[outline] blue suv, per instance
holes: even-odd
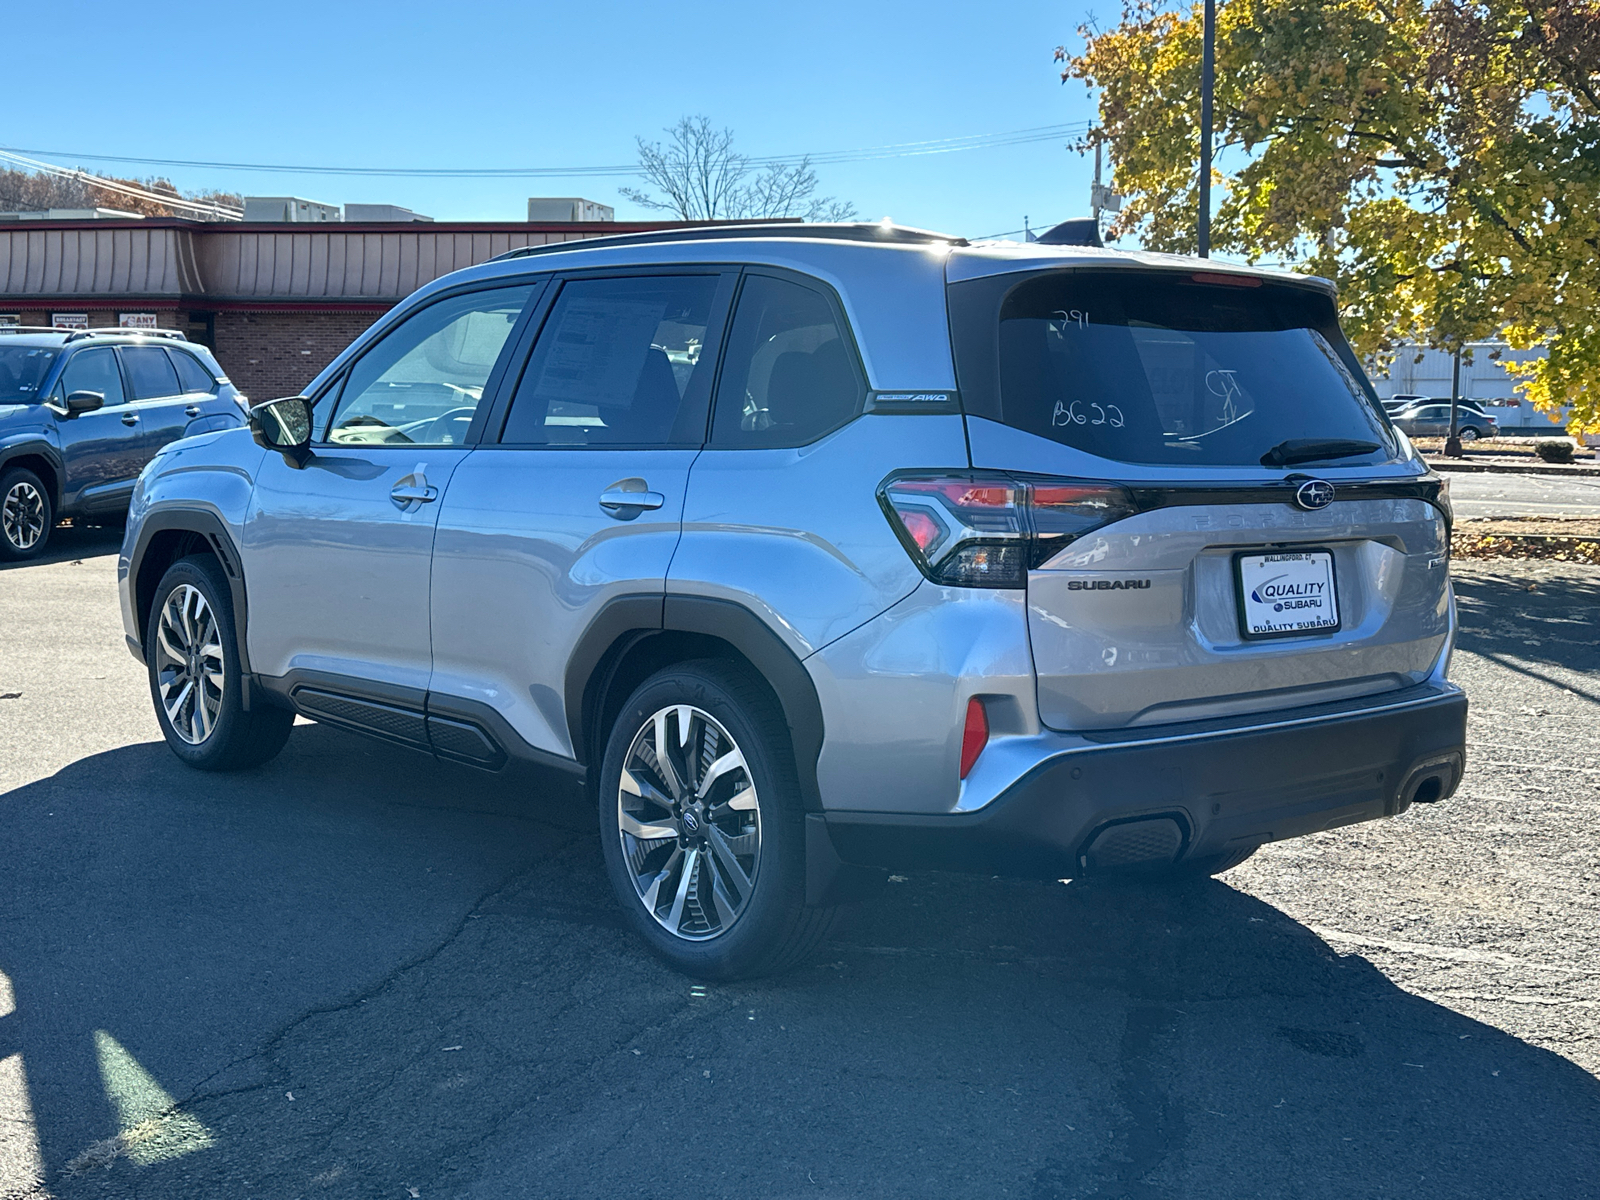
[[[140,470],[165,446],[181,437],[243,425],[244,401],[210,352],[173,331],[30,329],[0,330],[0,561],[33,559],[44,551],[56,522],[64,517],[122,520]]]

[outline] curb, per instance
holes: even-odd
[[[1587,477],[1600,476],[1600,466],[1564,466],[1540,464],[1519,465],[1463,462],[1454,460],[1425,457],[1424,461],[1435,471],[1471,473],[1498,473],[1566,477]]]

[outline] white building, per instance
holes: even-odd
[[[1461,398],[1478,401],[1503,429],[1531,432],[1564,433],[1565,411],[1555,420],[1535,410],[1529,401],[1516,395],[1516,379],[1505,371],[1503,363],[1532,361],[1545,357],[1544,349],[1518,351],[1499,341],[1470,342],[1461,360]],[[1381,398],[1410,394],[1447,399],[1451,396],[1453,358],[1447,351],[1403,345],[1396,350],[1386,378],[1377,368],[1371,371],[1373,382]]]

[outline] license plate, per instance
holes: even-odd
[[[1340,627],[1332,552],[1315,550],[1264,554],[1238,554],[1235,559],[1240,618],[1243,636],[1248,639],[1270,638],[1335,631]]]

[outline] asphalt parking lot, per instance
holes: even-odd
[[[1555,477],[1528,473],[1495,472],[1449,474],[1452,500],[1457,516],[1463,518],[1532,517],[1600,517],[1600,476]]]
[[[185,771],[159,741],[140,670],[124,650],[113,590],[115,535],[65,530],[49,562],[0,572],[0,1196],[192,1198],[812,1197],[1600,1197],[1600,567],[1470,562],[1456,573],[1464,629],[1453,672],[1472,692],[1469,779],[1456,799],[1391,820],[1270,847],[1222,879],[1175,889],[914,875],[854,915],[817,965],[755,985],[698,987],[658,966],[624,933],[607,891],[589,811],[571,785],[544,775],[487,776],[314,725],[298,726],[286,752],[264,769],[225,778]]]

